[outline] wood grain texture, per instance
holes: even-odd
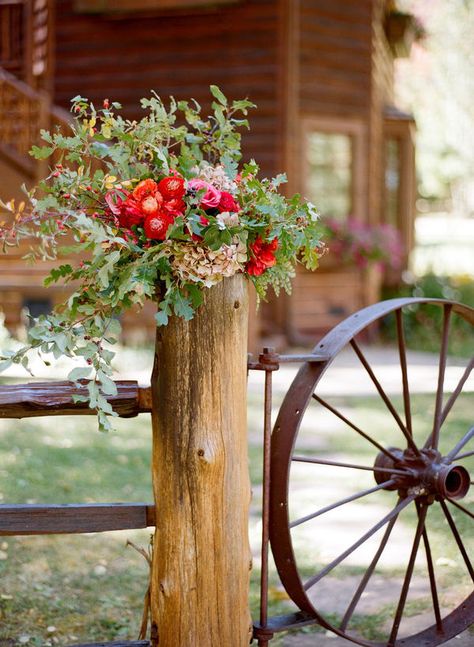
[[[69,645],[69,647],[150,647],[149,641],[116,641],[112,642],[100,642],[83,644],[79,644]]]
[[[243,647],[249,644],[251,628],[248,601],[250,554],[248,539],[248,513],[250,494],[248,467],[246,418],[246,369],[248,297],[246,282],[242,275],[236,275],[205,291],[204,302],[190,322],[175,318],[158,334],[155,363],[152,379],[153,409],[153,477],[155,501],[160,501],[160,513],[157,519],[151,585],[152,645],[163,647]]]
[[[51,504],[47,505],[35,504],[0,504],[0,536],[15,535],[66,534],[100,532],[116,530],[144,528],[155,525],[155,508],[152,504],[138,503],[103,503],[99,504]]]
[[[79,387],[73,382],[59,382],[52,382],[5,385],[0,385],[0,418],[18,418],[59,415],[95,415],[95,410],[89,408],[87,402],[73,402],[73,395],[84,394],[84,387]],[[116,381],[118,395],[107,398],[120,417],[133,417],[143,412],[151,412],[151,390],[146,387],[140,387],[136,381]]]

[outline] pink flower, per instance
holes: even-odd
[[[188,189],[196,191],[201,191],[205,189],[206,192],[201,199],[201,205],[206,209],[217,208],[220,202],[221,198],[221,192],[212,185],[206,181],[195,178],[188,181]]]

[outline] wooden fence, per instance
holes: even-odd
[[[0,504],[0,536],[90,533],[118,530],[146,528],[155,526],[155,505],[148,503],[99,503],[91,504]],[[80,387],[71,382],[55,382],[53,383],[32,383],[21,385],[1,385],[0,390],[0,418],[12,418],[17,419],[30,417],[64,415],[94,415],[94,411],[87,408],[87,404],[74,402],[73,395],[79,392]],[[130,418],[142,413],[151,413],[151,391],[149,387],[141,387],[134,381],[117,381],[117,395],[108,399],[120,417]],[[78,647],[149,647],[149,641],[123,642],[101,643],[75,646]]]

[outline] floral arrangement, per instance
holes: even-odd
[[[114,355],[110,348],[121,332],[118,317],[123,309],[143,304],[145,299],[157,300],[156,325],[166,325],[171,314],[190,319],[201,303],[203,290],[236,273],[244,273],[254,284],[262,299],[269,286],[290,291],[295,262],[300,259],[309,269],[317,268],[322,230],[314,206],[295,196],[287,199],[278,190],[286,178],[259,179],[257,163],[241,164],[239,128],[248,127],[246,116],[253,104],[246,99],[229,102],[217,86],[211,86],[213,114],[204,118],[197,102],[170,100],[168,108],[156,94],[140,103],[147,113],[140,121],[128,121],[119,114],[121,106],[106,99],[100,109],[79,95],[72,100],[72,112],[75,117],[71,134],[41,132],[45,147],[34,146],[31,153],[36,159],[54,158],[48,175],[28,197],[28,202],[1,204],[10,215],[10,224],[0,225],[4,251],[24,238],[37,241],[28,255],[29,260],[67,258],[67,262],[59,263],[45,280],[45,286],[61,280],[73,288],[70,298],[49,315],[40,317],[29,330],[29,343],[17,352],[3,353],[0,369],[16,362],[28,368],[28,350],[83,359],[86,366],[74,367],[68,378],[75,381],[92,377],[79,398],[98,411],[100,428],[109,429],[107,414],[113,413],[106,396],[115,394],[111,363]],[[70,261],[72,253],[80,259],[75,264]]]
[[[363,268],[372,263],[376,263],[383,269],[392,269],[397,270],[403,266],[404,256],[404,250],[399,233],[392,225],[384,224],[375,226],[363,223],[356,219],[350,218],[345,221],[338,220],[334,218],[324,218],[322,225],[324,229],[324,237],[332,254],[342,262],[355,262],[359,267]]]

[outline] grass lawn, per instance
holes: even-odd
[[[0,642],[14,638],[16,644],[39,646],[136,637],[140,623],[143,597],[147,586],[147,566],[143,557],[126,545],[127,539],[146,547],[151,534],[147,530],[73,536],[13,537],[0,538]],[[107,435],[98,434],[94,418],[56,418],[16,421],[0,421],[0,503],[151,501],[149,416],[142,417],[117,421],[117,432]],[[374,513],[380,519],[393,505],[393,493],[381,492],[373,510],[372,501],[357,503],[354,520],[348,519],[345,506],[340,508],[341,517],[330,518],[329,530],[319,532],[318,524],[303,529],[299,543],[298,561],[302,573],[312,574],[350,540],[340,529],[341,522],[365,531]],[[326,467],[310,465],[294,472],[295,514],[312,510],[374,483],[371,473],[345,476]],[[372,464],[374,456],[371,446],[360,442],[337,422],[330,425],[323,415],[319,426],[315,417],[301,433],[301,451],[314,452],[328,458],[351,456],[355,462]],[[258,617],[258,589],[259,567],[258,548],[261,458],[259,431],[262,410],[260,394],[252,393],[249,398],[250,444],[250,470],[254,493],[250,522],[250,533],[255,552],[255,566],[252,576],[251,599],[253,617]],[[469,585],[467,574],[443,517],[430,511],[430,535],[444,592],[449,595],[454,585],[460,590]],[[375,429],[385,444],[400,443],[393,435],[393,425],[380,400],[374,397],[339,397],[332,400],[361,425]],[[331,575],[329,592],[343,588],[363,571],[367,556],[362,555],[338,567]],[[450,415],[450,438],[446,438],[447,446],[472,425],[472,404],[464,397]],[[377,637],[380,627],[392,607],[388,603],[355,618],[355,622],[368,637]],[[432,396],[418,395],[413,403],[415,425],[421,437],[427,434],[432,420]],[[271,575],[270,613],[283,613],[292,609],[274,571]],[[388,578],[400,578],[407,550],[397,543],[381,572]],[[429,608],[430,601],[422,596],[409,602],[408,612],[414,614]],[[412,537],[417,518],[412,511],[403,517],[403,529]],[[461,531],[467,532],[468,517],[454,509],[453,515]],[[425,566],[421,561],[416,568],[416,578],[425,580]],[[340,615],[336,607],[327,609],[328,616],[335,618]],[[472,507],[473,497],[470,493],[465,505]],[[400,399],[394,402],[402,412]]]

